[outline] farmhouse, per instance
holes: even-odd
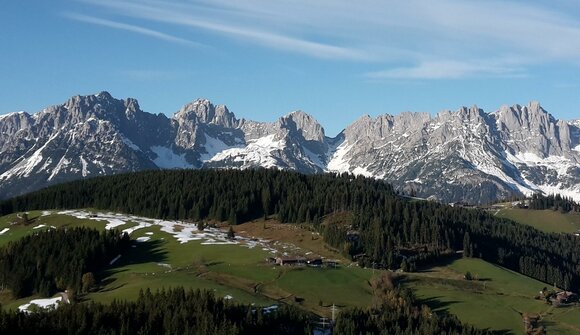
[[[299,265],[306,264],[306,258],[300,257],[277,257],[276,260],[276,264],[281,266],[286,265]]]
[[[321,267],[323,264],[323,260],[319,257],[307,258],[296,256],[291,256],[293,257],[287,256],[289,257],[276,257],[274,263],[281,266],[284,265],[306,265],[316,267]]]
[[[566,304],[578,301],[578,295],[572,292],[567,291],[563,291],[556,294],[555,298],[551,299],[554,304]]]
[[[317,258],[313,258],[307,259],[307,265],[311,266],[318,267],[322,266],[323,264],[322,258],[318,257]]]

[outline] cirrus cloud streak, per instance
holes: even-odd
[[[86,0],[90,4],[103,10],[103,15],[112,14],[142,21],[144,25],[153,23],[167,25],[169,29],[178,29],[181,36],[195,36],[200,32],[218,35],[222,37],[271,49],[315,58],[360,63],[376,69],[367,71],[367,77],[376,78],[441,79],[459,79],[469,77],[512,77],[525,76],[528,68],[541,64],[558,63],[580,66],[580,20],[564,11],[550,8],[550,3],[533,3],[518,1],[475,1],[441,0],[435,2],[424,0],[392,1],[364,0],[355,2],[342,0],[250,0],[240,1],[218,0],[202,0],[179,2],[159,0]],[[111,22],[98,22],[92,19],[97,24],[148,34],[161,39],[153,33]]]

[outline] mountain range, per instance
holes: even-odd
[[[446,202],[484,203],[514,195],[528,195],[535,192],[563,194],[580,202],[580,120],[565,121],[556,119],[534,101],[526,105],[503,106],[497,111],[487,113],[475,106],[454,111],[443,111],[435,115],[407,112],[396,115],[363,116],[347,127],[335,137],[328,137],[323,128],[313,117],[301,111],[292,112],[271,123],[239,119],[223,105],[214,105],[209,100],[199,99],[185,105],[171,117],[143,112],[135,99],[114,99],[107,91],[95,95],[75,96],[62,104],[49,107],[32,115],[22,112],[0,115],[0,198],[15,196],[53,184],[83,178],[150,169],[196,168],[274,168],[294,170],[304,173],[345,172],[386,180],[405,193]]]

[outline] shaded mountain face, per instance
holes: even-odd
[[[200,99],[185,105],[170,118],[143,112],[135,99],[117,100],[105,92],[94,95],[73,97],[63,104],[47,108],[33,115],[21,112],[0,116],[0,199],[21,194],[60,182],[89,177],[150,169],[195,168],[252,168],[259,167],[289,169],[305,173],[348,172],[386,180],[405,192],[446,202],[459,201],[482,203],[516,194],[529,194],[533,192],[558,193],[580,200],[580,120],[566,121],[556,120],[536,102],[523,106],[504,106],[489,115],[476,107],[441,112],[434,117],[424,113],[402,113],[398,115],[363,116],[333,138],[327,137],[322,126],[312,116],[300,111],[292,112],[271,123],[239,119],[223,105],[213,105],[210,101]]]

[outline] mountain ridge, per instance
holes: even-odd
[[[432,116],[428,113],[405,112],[395,115],[383,114],[373,117],[364,114],[334,137],[327,136],[322,125],[312,116],[302,111],[293,111],[269,123],[238,118],[224,105],[215,105],[206,99],[197,99],[184,105],[170,117],[144,112],[135,98],[115,99],[106,91],[97,94],[71,97],[65,103],[48,107],[34,114],[19,112],[0,115],[0,198],[17,195],[59,182],[94,176],[161,168],[250,168],[259,167],[289,169],[305,173],[346,172],[387,180],[400,190],[446,202],[459,201],[482,203],[510,196],[535,192],[558,193],[580,200],[580,120],[558,121],[535,101],[525,105],[502,106],[494,112],[487,113],[476,106],[460,108],[456,111],[444,110]]]

